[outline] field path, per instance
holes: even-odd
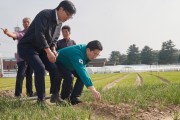
[[[136,86],[141,86],[143,84],[143,80],[142,76],[138,73],[137,72],[136,82]]]
[[[155,77],[157,77],[163,82],[167,84],[171,83],[170,82],[170,81],[162,77],[158,76]]]
[[[106,85],[103,89],[103,90],[107,90],[115,86],[117,83],[126,78],[130,75],[128,74],[124,76],[123,76],[120,78]]]
[[[169,84],[171,82],[165,78],[162,77],[157,75],[153,75],[155,76],[158,78],[159,78],[160,81],[164,83]],[[150,74],[152,75],[154,74]]]

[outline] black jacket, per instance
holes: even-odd
[[[38,52],[39,52],[49,47],[54,46],[56,41],[52,41],[52,39],[56,26],[57,26],[56,15],[55,9],[49,10],[51,9],[46,9],[48,10],[44,10],[38,13],[32,22],[26,33],[20,41],[19,40],[18,48],[33,48]]]
[[[56,50],[62,49],[62,48],[74,45],[76,45],[76,42],[75,41],[70,39],[71,40],[66,41],[65,39],[60,39],[62,40],[58,40],[56,46]]]

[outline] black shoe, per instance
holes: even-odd
[[[26,95],[29,97],[33,97],[35,95],[32,93],[27,93]]]
[[[41,104],[39,105],[43,104],[46,104],[46,100],[44,99],[37,99],[37,104]]]
[[[54,94],[52,94],[50,100],[51,103],[55,103],[62,104],[64,103],[64,99],[63,101],[59,96],[60,95]]]
[[[75,97],[73,98],[71,98],[70,101],[72,105],[76,105],[77,104],[82,103],[82,102],[79,98]]]

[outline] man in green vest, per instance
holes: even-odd
[[[93,85],[92,81],[89,75],[86,70],[86,64],[90,61],[95,59],[99,55],[103,48],[101,44],[98,40],[95,40],[90,42],[86,45],[81,45],[83,44],[71,46],[58,50],[58,56],[56,62],[57,65],[60,73],[66,77],[66,79],[72,79],[71,74],[63,74],[66,73],[71,73],[77,78],[73,89],[71,95],[69,99],[72,105],[74,105],[82,102],[79,98],[81,95],[84,85],[92,92],[92,94],[96,101],[97,101],[101,100],[101,96],[99,92],[97,91]],[[66,86],[68,87],[72,84],[70,82],[70,84]]]

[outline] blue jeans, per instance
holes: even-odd
[[[56,94],[58,93],[57,88],[57,83],[59,76],[58,70],[56,65],[55,63],[51,63],[47,57],[47,56],[44,50],[39,53],[33,48],[18,48],[19,53],[20,57],[22,57],[30,66],[33,69],[35,78],[35,85],[39,101],[44,99],[45,91],[45,71],[46,69],[49,73],[51,82],[51,92],[52,94]]]

